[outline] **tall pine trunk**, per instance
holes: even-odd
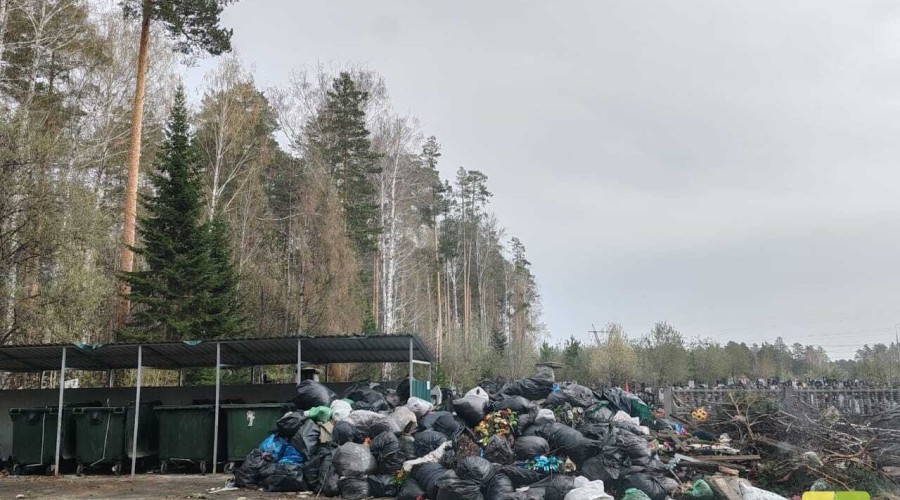
[[[136,207],[142,132],[142,121],[145,91],[145,82],[147,70],[152,0],[143,0],[143,7],[135,91],[131,121],[130,142],[128,162],[128,174],[126,183],[124,207],[123,246],[120,261],[120,272],[127,273],[133,270],[134,255],[131,249],[135,244]],[[117,327],[125,327],[128,319],[130,306],[128,298],[129,288],[125,282],[120,281],[119,286],[120,295],[117,313]]]
[[[438,362],[442,361],[443,339],[442,296],[441,295],[441,273],[439,253],[439,231],[436,216],[433,222],[435,270],[436,278],[436,300],[437,310],[436,333],[436,347]]]

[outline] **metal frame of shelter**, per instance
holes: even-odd
[[[143,368],[173,369],[216,367],[213,455],[212,473],[216,473],[218,450],[221,368],[296,364],[296,382],[301,382],[301,364],[409,362],[409,379],[414,380],[414,364],[428,365],[428,378],[430,383],[432,356],[419,337],[412,335],[392,335],[354,336],[309,337],[305,336],[230,340],[193,341],[137,344],[119,343],[100,345],[76,344],[41,345],[13,345],[0,347],[0,372],[38,372],[59,369],[59,417],[57,421],[54,474],[59,475],[61,437],[63,417],[66,370],[107,371],[118,369],[137,369],[131,458],[131,475],[135,475]]]

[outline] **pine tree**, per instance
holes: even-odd
[[[382,172],[378,162],[379,155],[373,150],[366,125],[364,108],[369,98],[368,92],[358,90],[349,73],[343,72],[334,81],[323,108],[310,130],[310,147],[316,152],[335,182],[345,214],[348,234],[360,255],[364,255],[375,250],[377,243],[376,237],[380,232],[378,221],[379,204],[376,198],[376,189],[371,176]]]
[[[123,273],[123,279],[130,287],[129,299],[136,307],[123,336],[136,340],[164,340],[205,339],[235,335],[241,331],[242,316],[236,293],[236,277],[230,262],[225,227],[221,222],[203,223],[202,180],[198,161],[189,134],[184,92],[178,88],[155,172],[150,175],[152,191],[141,200],[147,214],[140,219],[138,232],[144,247],[132,249],[145,260],[146,270]]]

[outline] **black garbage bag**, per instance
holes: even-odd
[[[453,472],[449,472],[437,482],[438,487],[437,500],[467,500],[471,499],[478,500],[484,498],[481,491],[481,485],[476,481],[469,479],[464,479],[457,477]]]
[[[596,404],[599,398],[590,388],[576,384],[569,384],[559,390],[551,392],[546,398],[544,406],[550,408],[554,408],[563,404],[568,403],[575,407],[588,408]]]
[[[332,401],[336,398],[336,394],[325,386],[313,380],[303,380],[297,386],[297,396],[294,397],[293,401],[298,410],[305,411],[317,406],[329,406]]]
[[[503,498],[504,495],[513,493],[515,489],[509,477],[504,474],[494,474],[488,482],[482,487],[482,491],[486,499],[494,499]]]
[[[308,456],[314,454],[319,444],[320,428],[312,419],[307,419],[301,426],[299,430],[290,439],[291,445],[299,452]]]
[[[432,429],[436,420],[443,415],[453,415],[449,412],[443,411],[432,411],[423,416],[424,417],[419,418],[417,422],[418,430]]]
[[[352,500],[361,500],[367,498],[369,495],[369,483],[367,477],[361,477],[343,476],[339,479],[338,483],[341,499]]]
[[[363,444],[351,443],[346,443],[338,447],[334,454],[333,461],[335,471],[341,476],[350,476],[360,478],[364,478],[375,470],[375,461],[367,446]]]
[[[548,380],[533,378],[525,378],[507,383],[499,392],[497,397],[502,398],[508,396],[521,396],[529,400],[534,401],[545,399],[553,389],[554,382]]]
[[[450,417],[442,416],[435,422],[433,429],[452,437],[454,435],[466,427],[465,422],[459,417],[452,413]]]
[[[540,471],[530,470],[514,465],[508,466],[495,466],[495,475],[502,474],[508,477],[515,488],[520,488],[525,486],[529,486],[543,479],[548,476],[548,474]]]
[[[574,488],[574,476],[556,475],[551,478],[549,483],[546,488],[544,500],[564,500],[566,494]]]
[[[348,422],[339,422],[333,427],[332,434],[332,441],[340,445],[350,442],[361,444],[365,439],[365,434],[352,424]]]
[[[269,476],[275,472],[277,463],[273,462],[265,461],[264,465],[260,468],[260,479],[262,480]]]
[[[466,479],[475,481],[480,485],[484,485],[495,474],[491,463],[486,459],[479,457],[467,457],[460,460],[457,466],[456,471],[457,476],[461,479]]]
[[[442,433],[448,436],[452,436],[462,425],[452,413],[445,411],[435,411],[427,414],[419,420],[419,430],[432,429]]]
[[[410,393],[410,384],[408,378],[404,378],[404,379],[400,381],[396,389],[396,394],[398,398],[398,402],[404,404],[409,399]]]
[[[479,382],[475,385],[482,388],[490,395],[494,395],[498,393],[502,388],[504,384],[503,379],[489,380],[491,379],[484,379]]]
[[[371,387],[369,381],[355,383],[346,389],[344,393],[344,398],[353,401],[352,408],[356,410],[360,409],[378,412],[384,410],[389,410],[390,406],[387,402],[383,394]]]
[[[403,486],[401,486],[397,495],[397,500],[418,500],[425,497],[426,493],[415,480],[409,478],[404,481]]]
[[[484,457],[490,462],[505,465],[512,464],[515,460],[515,454],[509,440],[505,436],[493,435],[484,447]]]
[[[514,445],[515,457],[520,460],[528,460],[538,455],[549,455],[550,451],[550,446],[548,442],[545,438],[538,436],[523,436],[516,439]]]
[[[418,464],[412,467],[410,474],[413,480],[425,491],[428,498],[433,499],[437,499],[438,487],[437,482],[451,471],[436,463],[425,463],[423,464]]]
[[[315,454],[309,457],[302,467],[304,479],[311,490],[326,496],[334,496],[339,494],[338,487],[338,481],[339,477],[333,466],[333,456],[336,446],[320,446]]]
[[[658,478],[648,473],[639,472],[625,476],[620,485],[622,489],[634,488],[643,492],[653,500],[662,500],[666,498],[667,494],[666,490],[661,483]]]
[[[393,474],[383,474],[381,475],[372,475],[368,476],[369,495],[376,498],[383,497],[396,497],[399,492],[399,485],[392,484]]]
[[[260,471],[266,462],[261,451],[257,449],[253,449],[246,457],[243,463],[234,472],[234,482],[236,487],[256,487],[260,482]]]
[[[603,390],[602,400],[603,399],[609,402],[608,408],[614,413],[618,411],[622,411],[630,415],[632,408],[632,397],[621,388],[608,388]]]
[[[586,438],[579,432],[564,424],[558,422],[554,422],[538,427],[535,431],[535,435],[543,437],[548,441],[552,453],[567,456],[579,467],[587,458],[595,455],[600,450],[600,443]]]
[[[589,458],[584,462],[578,472],[591,481],[598,480],[602,480],[606,484],[616,481],[623,476],[623,466],[626,461],[622,453],[602,453],[596,456]]]
[[[513,430],[515,436],[518,437],[518,436],[525,435],[529,428],[533,426],[537,412],[531,412],[527,413],[522,413],[517,416],[517,426]]]
[[[303,474],[300,466],[293,464],[276,464],[274,471],[262,480],[262,485],[268,492],[285,492],[306,491],[308,488],[303,478]]]
[[[484,418],[490,407],[488,400],[475,396],[467,396],[453,401],[453,407],[455,412],[465,423],[469,427],[473,427],[479,423]]]
[[[392,433],[391,421],[387,420],[383,420],[379,421],[374,421],[366,430],[366,437],[373,438],[385,432]]]
[[[632,459],[639,459],[644,458],[649,459],[651,452],[645,439],[628,432],[622,432],[620,431],[615,433],[614,440],[615,446]]]
[[[435,450],[448,440],[448,437],[442,433],[434,430],[426,430],[416,433],[414,446],[416,457],[420,458]]]
[[[491,402],[492,411],[497,411],[505,409],[510,409],[518,414],[527,412],[536,411],[537,405],[531,401],[521,396],[508,396],[492,403]]]
[[[306,419],[301,412],[291,412],[284,415],[276,421],[275,427],[277,435],[286,439],[291,439],[298,431]]]
[[[389,475],[393,474],[402,467],[406,457],[401,451],[399,442],[396,436],[390,432],[383,432],[374,438],[369,446],[369,450],[376,462],[376,470],[377,474],[385,474]]]
[[[606,443],[615,433],[611,428],[610,424],[606,423],[590,423],[586,422],[576,428],[584,437],[595,440]]]

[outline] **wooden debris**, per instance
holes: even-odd
[[[761,460],[761,455],[710,455],[708,456],[703,456],[703,459],[707,461],[722,462],[730,462],[735,461],[739,462],[744,461],[756,461]]]
[[[749,486],[750,482],[739,478],[723,476],[712,476],[705,478],[707,482],[720,498],[727,500],[742,500],[742,496],[740,490],[740,482],[746,482]]]
[[[719,465],[717,470],[721,473],[728,475],[737,477],[741,473],[736,469],[731,468],[721,465]]]

